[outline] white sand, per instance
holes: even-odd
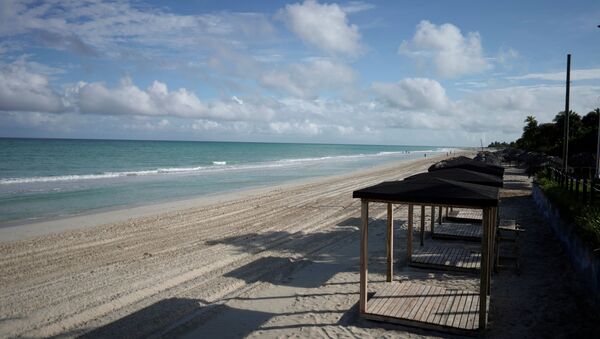
[[[385,180],[397,179],[426,169],[434,160],[428,157],[352,174],[267,190],[187,209],[170,211],[120,222],[0,243],[0,337],[32,337],[88,335],[110,337],[184,336],[191,337],[422,337],[447,335],[362,320],[357,316],[359,202],[350,197],[353,190]],[[502,216],[519,219],[527,227],[522,276],[505,271],[493,277],[489,337],[575,336],[592,334],[599,322],[588,312],[572,282],[573,276],[547,230],[543,228],[532,209],[527,177],[507,176],[519,189],[503,191]],[[370,244],[370,288],[376,288],[384,273],[384,208],[373,205]],[[396,268],[396,278],[425,279],[446,287],[477,288],[478,277],[406,268],[401,259]],[[405,219],[405,207],[397,210],[397,258],[403,258],[406,233],[400,222]]]

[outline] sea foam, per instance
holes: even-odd
[[[402,151],[395,152],[382,152],[366,154],[358,154],[300,158],[282,159],[270,162],[255,163],[235,165],[227,165],[227,161],[212,161],[212,166],[173,167],[134,171],[110,172],[91,174],[74,174],[55,176],[45,176],[14,178],[4,178],[0,179],[0,185],[23,184],[53,182],[62,182],[92,180],[111,179],[116,178],[167,174],[186,173],[219,172],[224,171],[247,170],[251,170],[293,166],[323,161],[339,161],[362,158],[373,157],[398,156],[409,153]],[[431,150],[409,151],[413,153],[440,152],[440,150]]]

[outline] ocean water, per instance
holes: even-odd
[[[295,180],[337,174],[376,166],[387,162],[422,157],[427,153],[447,152],[449,149],[427,146],[396,146],[219,142],[147,141],[47,139],[0,139],[0,225],[8,225],[87,213],[105,209],[133,206],[169,201],[215,193],[280,184]]]

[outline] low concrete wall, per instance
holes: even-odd
[[[549,200],[538,186],[534,184],[532,191],[533,198],[540,212],[544,217],[547,224],[553,231],[556,236],[559,240],[563,248],[570,258],[571,263],[577,274],[586,286],[589,291],[591,301],[598,310],[600,310],[600,255],[595,255],[592,251],[581,239],[580,235],[575,232],[574,226],[561,217],[559,210]]]

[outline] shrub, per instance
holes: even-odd
[[[586,207],[580,208],[579,212],[575,218],[575,222],[577,226],[581,227],[584,234],[589,241],[596,249],[600,247],[600,208],[593,206],[584,206]]]
[[[575,225],[577,231],[581,236],[583,240],[596,249],[600,248],[600,208],[596,205],[585,205],[566,189],[561,187],[557,183],[542,175],[536,177],[536,181],[545,194],[558,208],[563,216]]]

